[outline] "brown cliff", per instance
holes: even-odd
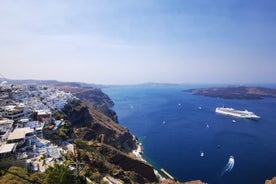
[[[140,175],[140,177],[136,177],[141,181],[138,183],[153,182],[158,182],[157,178],[154,173],[152,166],[147,163],[141,161],[133,158],[127,155],[128,154],[120,153],[121,152],[108,146],[102,146],[101,151],[102,155],[103,154],[109,153],[108,154],[107,158],[110,163],[120,166],[123,170],[128,171],[133,171],[139,175]],[[146,179],[141,179],[144,178]]]
[[[132,150],[137,148],[137,141],[127,128],[123,127],[99,111],[99,110],[89,106],[86,103],[78,101],[80,102],[74,102],[66,105],[63,111],[67,116],[67,118],[72,124],[76,138],[88,141],[93,140],[104,141],[102,142],[106,144],[112,146],[117,149],[126,153],[131,152]]]
[[[96,144],[97,150],[102,154],[93,154],[87,147],[83,148],[79,146],[77,148],[85,152],[84,157],[88,157],[92,159],[87,159],[84,161],[90,163],[90,166],[97,165],[100,173],[104,175],[107,174],[111,175],[128,183],[134,180],[139,183],[157,182],[157,178],[154,173],[153,167],[148,164],[129,156],[128,153],[137,148],[138,141],[129,131],[127,128],[123,127],[101,112],[96,108],[81,101],[74,101],[65,106],[63,112],[66,116],[66,119],[71,122],[75,140],[82,140],[85,144],[92,142]],[[100,156],[102,161],[98,161]]]
[[[56,87],[59,89],[68,92],[70,92],[81,100],[83,101],[89,106],[95,109],[96,109],[110,118],[117,123],[118,123],[118,118],[116,112],[110,109],[110,107],[114,105],[114,103],[106,94],[101,91],[101,89],[89,87],[84,88],[82,87],[72,86],[68,85],[64,85],[62,86],[60,85]]]

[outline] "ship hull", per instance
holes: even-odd
[[[260,119],[260,117],[256,115],[252,112],[246,111],[248,110],[242,111],[236,110],[232,108],[216,108],[216,113],[223,114],[223,115],[227,115],[240,118],[253,119],[258,120],[256,119]]]

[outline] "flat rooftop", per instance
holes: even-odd
[[[39,115],[47,115],[51,114],[51,111],[47,110],[36,110],[38,116]]]
[[[0,146],[0,154],[9,153],[13,151],[14,149],[16,144],[15,143],[11,143],[9,144],[5,144]]]
[[[6,111],[19,111],[23,110],[23,108],[15,105],[5,105],[7,106],[2,106],[1,108]]]
[[[9,124],[11,124],[15,121],[5,118],[0,118],[0,125]]]
[[[9,134],[8,140],[24,139],[26,135],[26,134],[30,133],[34,133],[34,129],[33,129],[29,127],[26,127],[22,128],[18,128],[14,129],[14,131],[10,133],[10,136]]]

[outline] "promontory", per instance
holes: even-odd
[[[201,95],[211,97],[216,97],[226,99],[244,99],[249,100],[262,99],[266,97],[276,97],[276,89],[261,87],[255,87],[241,86],[237,86],[231,87],[233,86],[229,87],[221,87],[203,88],[193,89],[183,90],[186,92],[190,92],[195,95]]]

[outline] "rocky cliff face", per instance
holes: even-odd
[[[80,102],[74,102],[65,106],[64,111],[68,119],[72,124],[76,138],[88,141],[92,140],[96,140],[102,143],[112,146],[117,149],[123,152],[127,153],[132,151],[132,150],[137,148],[137,141],[127,128],[121,126],[110,118],[105,115],[97,109],[87,105],[86,103],[78,101]]]
[[[67,115],[67,119],[72,123],[73,127],[77,128],[84,127],[89,127],[94,120],[89,111],[89,109],[85,103],[80,101],[75,100],[77,101],[72,102],[64,107],[63,112]]]
[[[132,171],[137,174],[136,179],[137,177],[137,182],[141,183],[154,182],[158,182],[158,181],[154,173],[152,166],[151,166],[147,163],[139,161],[141,160],[134,159],[126,154],[120,153],[120,151],[113,149],[108,146],[102,146],[101,151],[102,155],[103,154],[109,153],[108,154],[107,158],[110,163],[120,166],[120,168],[121,168],[126,171]]]
[[[118,123],[118,118],[116,112],[110,109],[110,107],[114,105],[114,103],[106,94],[101,91],[101,89],[88,87],[89,88],[85,88],[67,85],[61,86],[60,85],[56,87],[60,88],[58,89],[68,92],[70,92],[83,101],[89,106],[99,111],[104,114],[115,122]]]
[[[82,158],[91,166],[98,166],[98,171],[103,175],[108,174],[127,183],[145,183],[158,182],[153,170],[152,166],[128,155],[133,150],[137,148],[138,141],[129,131],[127,128],[118,124],[116,114],[109,110],[109,108],[113,103],[102,91],[94,89],[84,89],[78,88],[77,90],[74,86],[74,92],[81,100],[74,101],[65,106],[63,112],[66,116],[66,119],[71,122],[74,134],[75,141],[82,141],[82,144],[76,144],[81,153],[83,151]],[[86,145],[91,142],[91,147]],[[79,146],[84,144],[85,146]]]

